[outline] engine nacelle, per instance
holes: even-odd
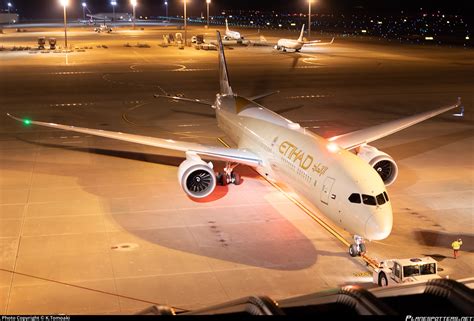
[[[214,190],[216,186],[216,177],[212,167],[212,163],[205,163],[199,156],[187,154],[187,159],[181,163],[178,169],[178,179],[181,186],[186,194],[194,198],[203,198],[211,194]]]
[[[380,151],[376,148],[372,146],[368,145],[363,145],[358,148],[357,155],[364,160],[371,166],[373,167],[380,176],[386,186],[391,185],[396,179],[398,175],[398,167],[392,157],[385,153]]]

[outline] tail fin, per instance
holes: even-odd
[[[305,25],[303,24],[300,35],[297,41],[300,42],[304,41],[303,40],[304,29]]]
[[[225,20],[226,28],[226,32],[230,31],[229,30],[228,24],[228,20],[226,18]]]
[[[232,89],[230,85],[230,82],[228,74],[227,66],[224,52],[224,48],[222,42],[221,35],[219,31],[217,31],[217,38],[219,54],[219,73],[220,89],[220,93],[222,94],[233,95]]]

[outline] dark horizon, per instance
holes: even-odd
[[[378,0],[316,0],[313,6],[313,13],[346,13],[355,12],[375,14],[398,14],[402,11],[407,14],[420,12],[420,8],[427,12],[434,12],[440,10],[444,13],[451,14],[461,14],[468,16],[467,12],[472,12],[473,6],[467,1],[455,0],[451,1],[431,0],[410,1],[405,0],[382,1]],[[292,13],[298,12],[307,13],[307,0],[294,0],[289,5],[288,1],[278,0],[273,1],[265,0],[261,1],[247,0],[232,1],[228,0],[212,0],[211,7],[211,15],[217,15],[226,10],[260,10],[265,12]],[[51,19],[62,18],[62,9],[58,0],[37,0],[33,2],[29,0],[9,0],[13,5],[13,12],[20,14],[20,19]],[[138,0],[137,16],[156,16],[165,15],[165,9],[164,0]],[[110,0],[85,0],[92,13],[111,12]],[[190,16],[197,16],[206,12],[206,5],[204,0],[188,0],[188,11]],[[82,0],[70,0],[68,11],[69,16],[74,19],[82,16]],[[182,15],[182,0],[169,0],[169,16]],[[132,12],[129,0],[117,0],[118,4],[115,8],[117,12]],[[1,8],[6,9],[7,0],[1,0]]]

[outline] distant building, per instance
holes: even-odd
[[[11,24],[18,23],[19,19],[19,15],[14,13],[0,13],[0,24]]]

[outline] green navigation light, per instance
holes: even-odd
[[[27,119],[24,119],[23,122],[25,125],[30,125],[31,124],[31,120]]]

